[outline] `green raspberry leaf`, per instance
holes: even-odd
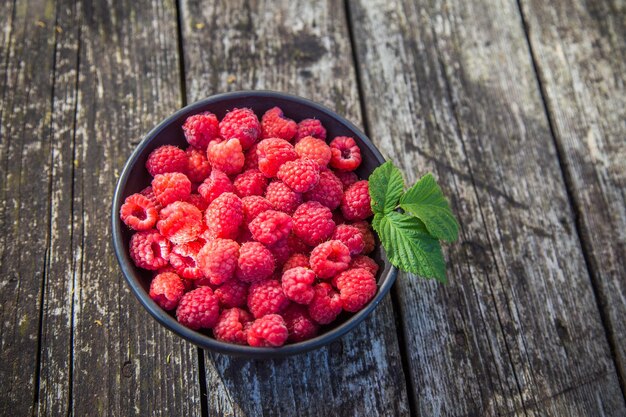
[[[404,181],[400,170],[390,161],[388,161],[375,169],[369,178],[369,190],[371,198],[372,211],[375,213],[388,213],[395,210],[404,190]]]
[[[449,242],[453,242],[458,239],[459,225],[449,206],[448,202],[444,196],[442,191],[432,175],[429,173],[424,176],[402,196],[400,203],[400,207],[407,212],[412,214],[421,220],[430,234],[434,237]]]
[[[374,217],[372,224],[380,239],[391,263],[402,270],[413,273],[425,278],[433,278],[443,283],[447,282],[445,262],[439,241],[429,234],[423,223],[418,219],[399,212],[392,211],[386,214],[377,213]]]

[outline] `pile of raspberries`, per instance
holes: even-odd
[[[326,130],[318,119],[305,119],[298,123],[286,117],[280,108],[274,106],[259,118],[250,108],[234,108],[220,121],[210,111],[190,116],[181,127],[189,146],[184,150],[170,144],[157,148],[147,157],[146,168],[153,178],[150,186],[126,199],[120,211],[121,220],[135,232],[130,241],[130,256],[138,267],[155,272],[148,295],[164,309],[174,311],[178,322],[194,330],[211,329],[215,338],[222,341],[259,347],[275,347],[312,338],[320,332],[320,327],[332,323],[342,311],[357,312],[376,295],[378,264],[368,256],[375,248],[375,240],[368,219],[372,214],[367,180],[359,180],[354,171],[361,164],[361,151],[352,137],[339,136],[326,143]]]

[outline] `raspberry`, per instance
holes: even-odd
[[[295,121],[284,116],[283,112],[278,106],[270,109],[263,115],[261,120],[262,134],[262,138],[278,138],[287,140],[291,140],[295,136],[298,127]]]
[[[269,314],[280,313],[288,306],[289,300],[283,292],[281,285],[278,280],[274,280],[270,280],[254,283],[249,288],[247,304],[250,311],[256,319]]]
[[[317,185],[320,177],[318,164],[314,161],[307,158],[300,158],[293,161],[288,161],[281,166],[276,176],[293,190],[297,192],[303,193],[310,190]]]
[[[272,245],[268,246],[268,248],[272,253],[274,257],[277,271],[288,259],[292,253],[288,243],[288,239],[283,238]]]
[[[330,166],[339,171],[354,171],[361,163],[361,159],[362,159],[360,150],[354,139],[350,137],[341,136],[335,138],[330,142],[331,154]]]
[[[371,253],[375,248],[376,243],[374,234],[371,228],[371,225],[366,221],[359,221],[351,224],[351,226],[356,227],[361,233],[363,237],[364,244],[364,248],[362,254],[366,255]]]
[[[270,314],[254,321],[247,330],[247,341],[250,346],[259,347],[278,347],[284,344],[288,337],[288,330],[282,317],[277,314]]]
[[[312,269],[320,279],[328,279],[347,269],[351,260],[349,250],[341,241],[335,240],[330,240],[319,245],[312,250],[310,258],[310,264]]]
[[[220,135],[226,139],[237,138],[240,142],[243,149],[245,150],[249,148],[256,142],[260,135],[261,130],[261,126],[257,117],[251,109],[247,108],[234,109],[227,113],[219,124]]]
[[[159,174],[171,173],[176,172],[181,173],[185,173],[187,169],[187,157],[184,151],[175,146],[169,145],[164,145],[152,151],[148,157],[146,163],[146,167],[149,173],[154,177]]]
[[[349,269],[362,268],[368,270],[374,277],[377,274],[379,267],[375,260],[367,256],[363,255],[358,255],[353,258],[349,266]]]
[[[342,310],[342,304],[339,293],[334,290],[330,284],[326,283],[319,283],[314,288],[315,294],[312,300],[308,305],[308,311],[311,318],[319,324],[328,324],[335,320]]]
[[[291,144],[285,140],[277,138],[271,138],[260,141],[257,147],[258,168],[266,177],[275,177],[280,167],[286,162],[297,159],[298,156]]]
[[[326,138],[326,130],[318,119],[304,119],[298,123],[296,136],[295,142],[298,143],[298,141],[308,136],[323,140],[327,139]]]
[[[247,311],[237,308],[232,308],[223,311],[219,317],[217,323],[213,329],[213,334],[216,339],[230,343],[241,344],[247,344],[247,334],[246,325],[254,319]]]
[[[343,194],[343,187],[341,182],[331,171],[322,171],[320,174],[320,179],[316,186],[314,187],[304,195],[305,200],[310,201],[316,201],[327,207],[331,210],[335,210],[340,205]]]
[[[205,211],[208,207],[209,203],[199,194],[191,194],[185,201],[193,205],[201,211]]]
[[[256,242],[248,242],[241,245],[236,272],[236,277],[244,282],[251,283],[261,281],[270,277],[274,271],[275,265],[274,258],[271,252],[263,244]]]
[[[182,277],[188,279],[197,279],[203,277],[203,273],[198,265],[198,253],[203,247],[202,243],[196,241],[178,245],[173,247],[169,256],[169,261],[172,267],[175,268],[177,274]]]
[[[283,268],[283,273],[290,269],[298,267],[310,268],[308,256],[301,253],[295,253],[284,263]]]
[[[302,202],[302,194],[295,192],[287,185],[281,181],[273,181],[268,186],[264,197],[271,203],[275,210],[284,212],[291,215]]]
[[[360,310],[373,298],[376,293],[377,289],[376,281],[373,275],[367,269],[361,268],[347,270],[339,274],[334,280],[334,282],[339,291],[343,309],[350,312],[356,312]]]
[[[346,189],[351,185],[359,181],[359,179],[356,173],[351,171],[333,171],[336,176],[341,182],[343,186],[344,189]]]
[[[160,219],[157,223],[157,228],[161,234],[175,244],[180,244],[192,241],[196,239],[201,230],[202,218],[202,214],[198,208],[188,202],[177,201],[162,209],[160,213]]]
[[[307,244],[313,246],[329,238],[333,232],[335,227],[330,209],[315,201],[310,201],[299,206],[293,215],[293,228],[295,235],[301,239]]]
[[[258,196],[249,196],[242,198],[244,218],[244,224],[248,224],[261,213],[265,211],[273,209],[272,205],[269,201],[262,197]]]
[[[198,252],[197,259],[198,264],[204,275],[212,285],[219,285],[231,279],[236,268],[239,254],[239,244],[232,240],[219,238],[209,242]]]
[[[185,291],[185,287],[181,279],[177,274],[169,272],[165,272],[155,276],[150,284],[149,295],[160,307],[166,310],[172,310],[176,308]]]
[[[205,150],[210,142],[218,138],[218,131],[219,125],[217,117],[209,111],[194,115],[188,117],[182,127],[187,142],[191,145],[202,150]]]
[[[292,220],[290,216],[284,213],[273,210],[268,210],[261,213],[253,220],[249,223],[249,229],[255,240],[266,245],[272,245],[281,240],[287,238],[288,235],[292,228]]]
[[[351,256],[357,255],[363,251],[364,246],[364,242],[363,237],[359,229],[349,225],[338,225],[335,230],[332,239],[335,240],[339,240],[345,244],[348,248]]]
[[[267,178],[259,171],[255,169],[251,169],[238,175],[233,182],[237,195],[241,197],[252,196],[261,196],[265,193],[268,183]]]
[[[345,190],[341,203],[341,210],[344,217],[348,220],[363,220],[372,215],[368,182],[366,179],[355,183]]]
[[[246,150],[244,154],[245,158],[243,170],[258,169],[258,160],[257,149],[258,143],[253,144],[248,150]]]
[[[313,289],[313,284],[316,277],[313,271],[304,267],[295,267],[284,272],[282,278],[282,289],[287,298],[299,304],[306,304],[310,303],[315,293]]]
[[[298,342],[313,338],[318,334],[319,329],[319,325],[313,320],[311,318],[306,307],[298,304],[291,304],[285,311],[283,315],[289,333],[288,340],[294,342]]]
[[[316,162],[321,169],[326,168],[331,158],[331,149],[323,140],[308,136],[299,141],[294,148],[299,157],[304,158],[308,158]]]
[[[203,328],[211,328],[215,326],[219,317],[219,306],[218,299],[214,294],[210,287],[200,287],[183,295],[179,303],[176,313],[177,319],[180,323],[189,328],[195,330]]]
[[[183,201],[187,199],[191,193],[191,183],[185,174],[175,172],[176,173],[157,174],[152,181],[152,185],[153,191],[159,203],[164,207],[176,201]]]
[[[127,226],[134,230],[141,231],[153,228],[158,218],[158,212],[155,206],[148,198],[141,194],[137,193],[126,198],[124,203],[120,209],[120,218]]]
[[[158,201],[154,193],[152,186],[147,186],[149,187],[144,188],[139,194],[143,195],[151,201],[155,207],[157,211],[157,212],[161,210],[162,206],[161,205]]]
[[[209,230],[209,234],[215,237],[220,238],[236,239],[239,233],[239,228],[243,220],[243,204],[240,198],[232,193],[223,193],[210,204],[205,213],[205,222]]]
[[[226,174],[218,169],[213,169],[209,177],[205,179],[203,183],[198,188],[198,193],[209,203],[210,203],[223,193],[229,192],[233,193],[235,192],[235,188]]]
[[[157,270],[167,265],[170,249],[170,244],[168,240],[155,230],[136,232],[131,238],[129,246],[130,255],[135,265],[141,268],[149,270]]]
[[[241,144],[240,144],[239,139],[234,138],[219,143],[215,141],[210,143],[207,149],[208,160],[214,169],[218,169],[229,175],[233,175],[238,173],[242,170],[245,160]]]
[[[288,237],[288,245],[291,253],[295,253],[306,254],[310,253],[311,247],[307,245],[304,241],[295,235],[292,230],[292,233]]]
[[[214,293],[218,298],[221,306],[229,308],[234,307],[241,307],[246,305],[249,285],[236,279],[232,279],[227,281],[215,289]]]
[[[185,151],[187,158],[187,167],[186,172],[190,181],[198,183],[204,181],[204,179],[208,177],[211,171],[211,167],[207,158],[206,152],[200,149],[190,146]]]

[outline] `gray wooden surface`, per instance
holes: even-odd
[[[206,0],[107,2],[56,0],[0,1],[0,293],[2,329],[0,335],[0,415],[283,415],[422,415],[545,415],[624,416],[626,363],[626,106],[625,98],[626,6],[623,1],[445,0],[210,1]],[[338,342],[314,352],[280,361],[251,361],[205,352],[171,334],[153,321],[129,292],[112,254],[108,214],[115,181],[131,150],[154,124],[181,106],[212,94],[243,89],[272,89],[301,95],[325,104],[362,127],[385,154],[401,165],[409,182],[432,170],[444,189],[461,224],[460,242],[446,248],[450,284],[443,286],[402,273],[390,295],[368,320]]]

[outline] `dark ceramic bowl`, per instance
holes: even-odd
[[[276,348],[259,348],[226,343],[214,339],[210,333],[191,330],[178,323],[173,313],[169,313],[162,309],[149,297],[148,292],[152,273],[136,267],[129,255],[129,241],[133,232],[127,228],[119,218],[119,211],[126,197],[141,190],[149,185],[151,178],[145,168],[145,162],[151,151],[160,146],[170,144],[183,147],[187,145],[181,127],[188,116],[205,111],[211,111],[220,119],[232,108],[250,107],[258,116],[274,106],[279,106],[288,117],[297,121],[307,118],[318,118],[327,130],[329,139],[338,136],[352,136],[361,148],[363,160],[357,172],[360,178],[367,178],[375,168],[384,162],[382,155],[367,137],[351,123],[327,108],[311,101],[295,96],[271,91],[242,91],[215,95],[190,105],[178,111],[156,126],[141,142],[125,164],[116,188],[111,212],[113,243],[118,261],[125,277],[134,294],[153,317],[164,326],[181,337],[203,348],[223,353],[252,358],[270,358],[297,354],[321,347],[336,340],[354,328],[369,315],[389,291],[397,276],[397,271],[387,260],[378,244],[372,256],[381,265],[377,277],[378,291],[374,298],[360,311],[355,314],[342,313],[335,322],[323,327],[320,335],[312,339]]]

